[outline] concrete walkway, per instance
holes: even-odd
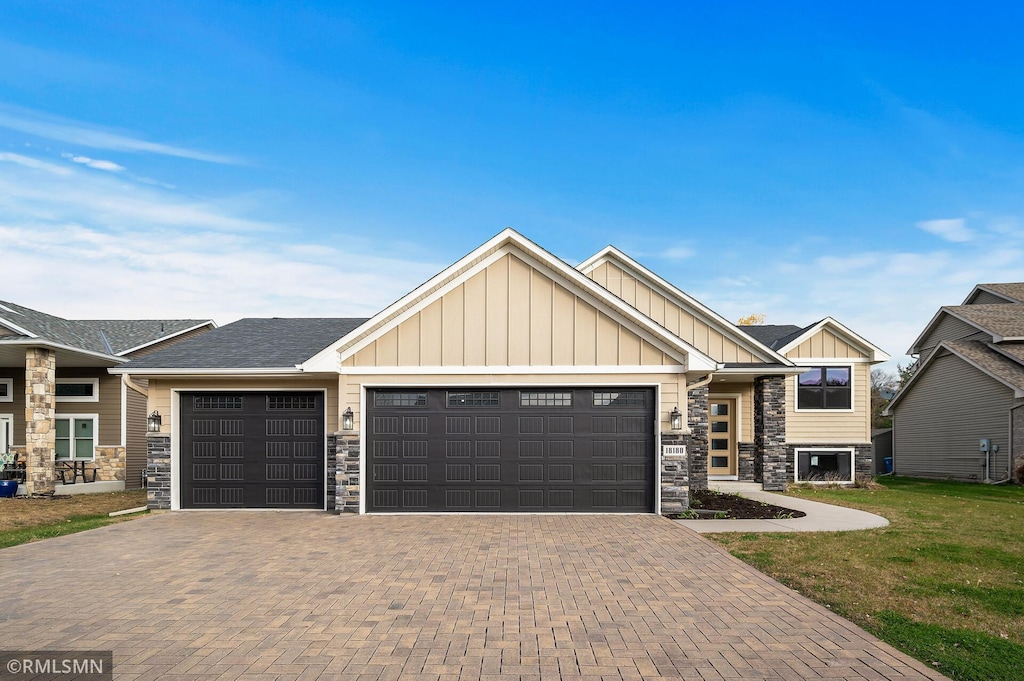
[[[6,650],[113,650],[116,681],[540,681],[937,680],[945,677],[730,556],[726,551],[669,520],[652,515],[335,516],[320,512],[180,512],[160,514],[90,531],[0,550],[0,637]]]
[[[720,491],[741,496],[777,506],[805,512],[806,516],[801,518],[760,520],[680,520],[676,522],[698,533],[753,532],[817,532],[861,530],[888,526],[889,521],[883,517],[863,511],[763,491],[758,483],[723,481],[710,481],[709,486]]]

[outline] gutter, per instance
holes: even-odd
[[[130,375],[126,373],[122,373],[121,376],[122,383],[128,388],[148,398],[149,395],[148,388],[144,388],[136,383]]]

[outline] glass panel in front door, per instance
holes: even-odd
[[[720,399],[710,398],[709,403],[709,444],[708,475],[736,475],[736,441],[734,416],[735,412],[735,399]]]

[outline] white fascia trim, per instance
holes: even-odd
[[[117,356],[124,356],[142,349],[165,341],[201,328],[205,326],[212,326],[214,329],[218,327],[212,319],[207,321],[168,335],[158,338],[128,349],[118,353]]]
[[[754,367],[724,367],[714,371],[715,375],[797,375],[804,372],[805,367],[795,366],[783,367],[768,367],[764,368]]]
[[[872,364],[876,362],[868,358],[844,358],[829,357],[825,358],[798,358],[793,360],[799,369],[816,366],[831,366],[857,364]]]
[[[154,368],[145,368],[141,369],[128,367],[113,367],[108,369],[108,373],[115,374],[129,374],[139,377],[176,375],[177,376],[216,376],[220,375],[231,376],[277,376],[286,375],[299,376],[308,375],[305,371],[298,370],[294,367],[268,368]],[[330,373],[337,373],[336,369]]]
[[[123,364],[129,360],[122,358],[113,355],[87,350],[34,337],[30,339],[4,340],[0,340],[0,345],[6,345],[32,347],[42,347],[55,350],[62,350],[90,357],[102,359],[117,364]]]
[[[695,371],[713,371],[720,366],[715,360],[675,336],[620,300],[595,282],[512,230],[506,229],[496,237],[386,309],[360,327],[300,366],[307,371],[339,371],[343,361],[499,259],[512,252],[513,245],[526,262],[554,280],[568,280],[579,289],[578,295],[619,321],[627,320],[640,331],[640,335]]]
[[[817,323],[778,351],[783,354],[787,353],[818,332],[827,327],[837,331],[855,344],[859,345],[871,355],[869,359],[872,363],[883,362],[892,358],[886,352],[839,322],[830,317],[826,317]]]
[[[623,374],[686,374],[687,370],[681,366],[670,365],[666,366],[657,365],[587,366],[523,366],[488,365],[484,366],[429,366],[343,367],[341,374],[354,376],[365,375],[498,375],[553,375],[564,374],[568,375]]]
[[[579,265],[576,269],[584,274],[607,262],[613,262],[620,266],[624,265],[633,271],[634,276],[645,280],[655,288],[663,289],[659,292],[669,299],[674,299],[682,308],[691,307],[711,321],[716,323],[711,325],[722,334],[734,341],[763,353],[762,359],[787,364],[790,360],[747,334],[717,313],[613,246],[609,245]]]

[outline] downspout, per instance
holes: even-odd
[[[698,389],[707,385],[713,380],[713,374],[709,374],[695,382],[691,384],[690,383],[686,384],[686,390]]]
[[[144,388],[135,383],[129,374],[121,374],[122,382],[125,386],[148,398],[148,388]]]

